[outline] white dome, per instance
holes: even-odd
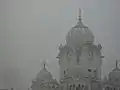
[[[47,80],[45,79],[49,80],[52,80],[52,76],[50,72],[48,72],[46,68],[44,68],[37,74],[36,79],[41,80]]]
[[[113,71],[109,73],[109,78],[113,80],[116,80],[114,79],[119,78],[120,80],[120,70],[117,65],[118,65],[118,61],[116,59],[116,68],[112,70]]]
[[[89,43],[93,43],[94,39],[93,33],[89,30],[89,28],[84,25],[81,20],[81,16],[78,17],[80,17],[78,22],[77,25],[72,28],[68,33],[66,38],[66,42],[68,45],[69,46],[74,46],[72,47],[76,46],[80,46],[85,43],[88,42]]]

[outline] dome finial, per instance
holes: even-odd
[[[116,70],[118,67],[118,61],[116,59]]]
[[[44,69],[46,65],[46,61],[44,59]]]
[[[43,67],[45,70],[46,66],[46,61],[44,59],[43,63]]]
[[[79,20],[81,20],[81,9],[79,7]]]

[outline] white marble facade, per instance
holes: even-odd
[[[44,67],[37,75],[35,81],[33,81],[32,86],[32,90],[48,90],[52,89],[65,90],[94,90],[92,89],[95,85],[96,90],[100,90],[100,82],[99,82],[101,79],[101,72],[102,60],[103,56],[101,54],[101,50],[102,48],[100,44],[96,45],[94,43],[94,36],[91,30],[86,26],[82,23],[81,12],[81,10],[79,10],[80,13],[78,23],[73,27],[71,29],[68,33],[66,37],[66,44],[64,45],[61,44],[59,47],[59,53],[57,57],[57,58],[59,62],[60,70],[59,68],[60,76],[59,85],[58,83],[54,78],[53,80],[51,73],[47,71],[48,70]],[[94,85],[93,85],[90,83],[94,82]]]
[[[107,79],[106,77],[106,81],[105,79],[103,84],[105,84],[103,86],[104,90],[120,90],[120,69],[118,67],[118,60],[116,60],[116,68],[114,69],[109,73]]]

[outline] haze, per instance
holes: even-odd
[[[102,44],[103,48],[103,54],[105,57],[103,63],[103,75],[107,75],[109,71],[111,71],[115,66],[115,61],[116,59],[120,59],[120,47],[119,49],[120,43],[120,39],[119,41],[120,35],[120,7],[119,5],[120,1],[118,0],[0,0],[0,88],[9,88],[14,87],[19,90],[26,90],[31,82],[32,79],[34,79],[36,75],[39,71],[42,66],[41,63],[42,60],[48,60],[49,64],[48,65],[49,70],[54,74],[52,75],[58,79],[59,79],[59,71],[58,73],[59,68],[56,57],[58,53],[58,46],[60,43],[64,43],[65,37],[68,31],[77,23],[78,13],[78,9],[81,8],[83,13],[82,14],[84,22],[84,24],[88,26],[91,29],[95,36],[95,43],[100,44]]]

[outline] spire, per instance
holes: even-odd
[[[48,61],[47,60],[43,60],[42,62],[41,60],[41,65],[43,69],[46,69],[46,66],[50,66],[48,65]]]
[[[43,63],[44,65],[44,69],[46,65],[46,63],[45,59]]]
[[[44,61],[46,60],[42,61],[43,69],[47,68],[46,67],[46,61]]]
[[[83,28],[87,28],[82,22],[81,13],[81,9],[79,7],[79,16],[77,24],[74,28],[79,28],[77,27]]]
[[[118,61],[116,59],[116,70],[118,67]]]
[[[79,20],[83,20],[81,18],[81,9],[79,7]]]

